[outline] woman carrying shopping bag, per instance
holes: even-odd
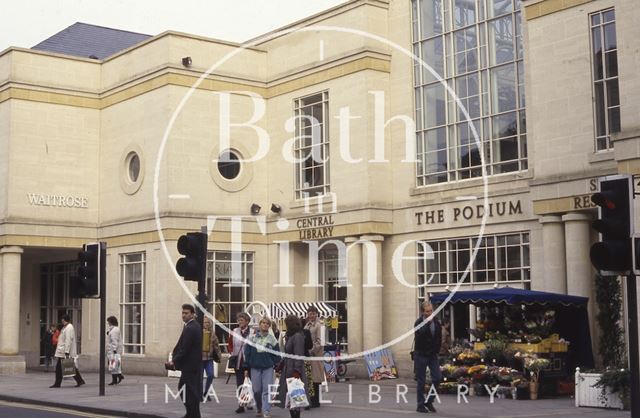
[[[275,351],[279,351],[279,345],[277,340],[274,335],[270,332],[271,324],[271,320],[265,317],[260,320],[258,332],[249,338],[250,344],[246,344],[244,350],[245,364],[250,369],[250,376],[253,388],[257,409],[256,414],[258,415],[262,412],[264,418],[269,418],[271,409],[269,390],[269,385],[272,385],[274,381],[274,367],[280,362],[280,356],[264,351],[262,347]],[[245,372],[246,376],[249,372]]]
[[[281,373],[279,383],[278,396],[279,406],[283,408],[288,407],[290,411],[291,418],[299,418],[301,415],[301,408],[295,405],[300,403],[292,403],[289,397],[288,384],[287,379],[292,378],[298,379],[303,383],[305,388],[308,383],[306,378],[304,361],[305,349],[305,338],[302,332],[302,325],[300,319],[293,315],[289,315],[285,320],[285,324],[287,329],[285,336],[286,340],[285,345],[285,354],[298,356],[298,358],[285,357],[281,364]],[[305,396],[303,391],[302,396]]]
[[[108,327],[106,349],[108,364],[108,369],[112,376],[112,382],[108,385],[115,385],[120,383],[124,378],[121,371],[121,358],[123,350],[121,332],[118,326],[118,320],[114,315],[107,318]]]

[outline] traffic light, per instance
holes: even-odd
[[[599,206],[599,217],[591,226],[601,234],[601,241],[593,244],[590,250],[590,256],[593,266],[599,270],[617,272],[626,271],[632,269],[632,238],[634,230],[633,221],[633,199],[632,184],[629,176],[612,176],[599,180],[600,192],[591,195],[592,202]]]
[[[186,280],[199,281],[204,281],[206,273],[207,243],[208,239],[206,233],[198,232],[193,232],[181,236],[178,241],[177,246],[178,252],[184,256],[177,261],[176,267],[177,273]]]
[[[106,279],[106,245],[99,243],[91,243],[83,245],[83,249],[78,254],[78,258],[79,266],[77,271],[78,276],[73,278],[71,282],[71,296],[77,298],[96,297],[100,297],[100,280]]]

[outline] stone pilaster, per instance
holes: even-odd
[[[362,351],[363,347],[363,318],[362,314],[363,310],[363,290],[362,286],[363,282],[363,274],[362,247],[359,243],[349,248],[347,255],[347,278],[348,282],[347,295],[348,343],[348,349],[349,353],[356,353]],[[357,241],[357,237],[348,237],[344,239],[347,246]]]
[[[22,247],[12,246],[0,248],[0,263],[1,267],[0,278],[0,374],[9,374],[24,373],[26,369],[24,356],[19,355],[20,301],[21,256],[23,252]]]
[[[383,344],[383,309],[382,294],[383,290],[382,275],[382,244],[384,237],[380,235],[366,235],[361,237],[363,249],[362,260],[363,258],[363,279],[362,296],[363,304],[362,309],[363,323],[366,331],[363,335],[363,348],[366,350],[378,347]]]
[[[567,294],[567,273],[565,239],[565,227],[562,222],[563,217],[552,215],[542,216],[539,221],[542,225],[543,251],[543,261],[544,287],[536,290],[543,290],[556,293]]]

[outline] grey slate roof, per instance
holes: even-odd
[[[141,42],[151,36],[143,34],[77,22],[34,46],[30,49],[70,55],[79,57],[103,59],[108,57]]]

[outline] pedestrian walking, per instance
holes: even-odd
[[[417,379],[417,412],[427,413],[428,412],[437,412],[433,404],[436,395],[431,395],[425,400],[425,389],[426,369],[429,368],[432,382],[432,389],[429,391],[437,391],[441,378],[440,365],[437,357],[441,347],[442,335],[442,328],[437,318],[429,319],[433,312],[433,308],[430,302],[424,302],[422,305],[422,315],[414,322],[414,328],[421,327],[414,332],[415,336],[414,357],[414,367]]]
[[[52,362],[52,358],[54,355],[57,343],[57,339],[55,346],[53,342],[53,337],[56,331],[56,325],[52,325],[46,329],[44,334],[42,343],[43,345],[43,350],[45,371],[48,373]]]
[[[280,359],[279,355],[264,351],[265,348],[274,351],[279,351],[279,345],[275,336],[270,331],[272,321],[264,316],[259,322],[259,328],[257,332],[249,338],[250,344],[245,344],[244,353],[245,363],[250,372],[245,372],[245,376],[250,376],[254,393],[254,397],[256,402],[256,413],[258,416],[262,412],[264,418],[269,418],[271,415],[271,408],[269,388],[274,382],[274,367],[279,363]]]
[[[57,360],[55,372],[55,383],[49,387],[52,388],[60,388],[62,381],[62,359],[69,358],[73,359],[76,364],[74,365],[75,373],[74,378],[76,382],[76,387],[78,387],[85,384],[85,383],[77,367],[77,353],[75,329],[71,323],[69,314],[66,314],[61,317],[62,326],[60,334],[58,338],[57,344],[54,356],[55,356]]]
[[[200,409],[199,404],[201,400],[202,386],[202,361],[201,357],[202,345],[202,330],[200,325],[195,319],[195,310],[193,306],[189,304],[182,304],[182,319],[184,323],[183,329],[178,341],[172,353],[172,361],[165,363],[165,367],[169,370],[180,370],[181,374],[178,387],[179,391],[182,391],[184,386],[184,403],[186,410],[185,418],[200,418]]]
[[[121,364],[123,349],[121,332],[118,326],[118,320],[114,315],[107,318],[108,325],[106,351],[109,366],[109,370],[112,376],[112,382],[108,385],[115,385],[120,383],[124,378],[122,371],[122,364]]]
[[[221,357],[221,353],[218,339],[213,329],[212,322],[206,315],[204,321],[202,352],[202,362],[204,371],[206,372],[207,378],[203,393],[203,401],[206,402],[211,401],[211,397],[208,393],[213,381],[214,376],[213,369],[213,362],[220,363]]]
[[[244,349],[245,343],[251,335],[251,331],[248,325],[251,317],[245,312],[241,312],[237,314],[236,319],[239,326],[233,329],[233,330],[229,337],[228,352],[230,353],[229,362],[229,366],[234,369],[236,378],[236,384],[238,388],[243,385],[245,376],[245,371],[248,370],[244,361]],[[242,413],[245,411],[245,407],[239,405],[235,412],[238,413]]]
[[[304,328],[309,331],[311,335],[314,347],[309,350],[309,356],[314,357],[322,357],[324,353],[324,348],[322,342],[322,325],[319,319],[319,312],[316,307],[310,306],[307,310],[307,321]],[[311,378],[308,389],[310,405],[311,408],[315,408],[320,407],[319,396],[320,384],[324,382],[325,377],[324,372],[324,366],[322,361],[309,361]]]
[[[305,370],[304,360],[300,359],[305,355],[305,338],[302,329],[301,319],[293,315],[290,315],[285,318],[286,331],[285,338],[285,354],[297,356],[296,358],[286,356],[282,361],[281,366],[278,395],[279,406],[283,408],[287,407],[286,403],[288,390],[287,383],[287,379],[292,377],[301,379],[305,386],[308,386]],[[290,418],[298,418],[302,415],[300,408],[290,408]]]

